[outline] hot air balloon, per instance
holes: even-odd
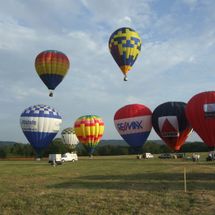
[[[50,92],[49,96],[53,97],[53,93],[52,91],[58,86],[65,76],[67,74],[70,64],[68,57],[63,53],[59,51],[53,50],[46,50],[48,51],[44,51],[37,55],[36,59],[35,60],[35,67],[36,71],[41,79],[50,91]]]
[[[141,50],[141,39],[137,32],[132,29],[127,27],[123,27],[113,32],[109,39],[109,49],[112,56],[120,68],[122,72],[124,75],[124,81],[127,81],[127,75],[129,71],[132,67],[138,56]]]
[[[210,91],[206,92],[202,92],[192,97],[189,101],[186,107],[186,114],[188,119],[194,130],[201,138],[209,148],[210,149],[214,150],[215,146],[215,91]]]
[[[77,145],[79,142],[77,136],[76,136],[74,128],[67,128],[63,130],[61,134],[62,138],[64,143],[69,145],[70,146],[70,150],[73,151],[75,150]]]
[[[92,156],[93,152],[94,152],[95,148],[99,143],[103,135],[104,131],[104,123],[102,119],[98,116],[94,115],[86,115],[80,117],[75,121],[74,126],[75,132],[79,140],[84,146],[87,150],[90,156]]]
[[[181,147],[184,143],[190,133],[191,133],[192,129],[186,117],[185,112],[186,103],[182,102],[168,102],[161,104],[153,111],[152,118],[152,124],[154,129],[160,138],[168,145],[171,150],[176,151],[180,150]]]
[[[60,128],[60,125],[62,121],[62,119],[58,112],[53,108],[49,106],[41,104],[37,105],[36,105],[29,107],[23,111],[20,117],[20,124],[24,134],[36,152],[38,157],[40,157],[42,149],[46,148],[51,142],[58,132]]]
[[[123,139],[133,148],[135,152],[140,153],[141,153],[142,149],[142,147],[147,139],[151,131],[152,125],[151,121],[151,117],[152,113],[150,109],[144,105],[140,104],[131,104],[123,107],[116,111],[115,115],[114,116],[114,123],[117,130]]]

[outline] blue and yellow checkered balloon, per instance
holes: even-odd
[[[111,53],[111,54],[125,76],[124,80],[126,81],[127,79],[127,74],[131,69],[139,54],[141,50],[141,39],[137,32],[130,28],[126,27],[117,30],[110,36],[109,43],[109,49]]]

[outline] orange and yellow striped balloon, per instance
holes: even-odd
[[[80,142],[87,148],[89,155],[92,155],[93,151],[100,141],[103,135],[104,131],[104,123],[102,119],[98,116],[94,115],[85,115],[87,116],[82,116],[78,118],[75,122],[74,127],[76,135]]]
[[[42,52],[38,54],[35,60],[35,68],[37,73],[41,79],[50,91],[54,90],[60,83],[63,79],[64,77],[67,73],[69,69],[70,63],[68,57],[63,53],[59,51],[53,50],[48,50]],[[50,96],[52,96],[52,93],[50,93]]]

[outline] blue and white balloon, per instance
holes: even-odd
[[[20,124],[24,134],[32,146],[38,154],[40,153],[43,148],[46,148],[57,134],[60,129],[60,124],[62,123],[62,119],[58,112],[53,108],[49,106],[41,104],[37,105],[35,105],[28,108],[23,111],[20,117]]]

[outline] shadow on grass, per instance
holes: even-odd
[[[170,190],[172,191],[183,190],[184,188],[183,174],[167,173],[142,173],[144,174],[124,175],[100,175],[86,176],[77,178],[73,178],[69,181],[64,182],[48,186],[48,188],[63,189],[104,189],[127,190],[131,190],[154,191],[161,191]],[[188,190],[215,190],[215,174],[209,173],[192,173],[187,175],[187,184]]]

